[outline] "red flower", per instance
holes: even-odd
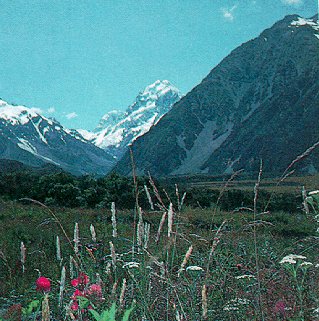
[[[89,278],[85,273],[81,272],[80,271],[78,278],[71,280],[71,285],[74,287],[76,287],[80,285],[87,285],[89,282]]]
[[[79,305],[77,301],[73,301],[73,303],[71,307],[71,308],[73,311],[77,311],[79,307]]]
[[[51,284],[49,279],[45,277],[42,276],[38,278],[36,282],[36,290],[38,291],[49,292],[50,290],[50,288]]]
[[[79,283],[78,279],[73,279],[72,281],[71,279],[71,284],[73,287],[77,287]]]
[[[76,298],[80,296],[85,297],[85,296],[84,292],[80,291],[81,290],[76,289],[71,298],[74,300],[78,299]]]
[[[79,283],[85,285],[89,283],[89,279],[87,275],[85,273],[81,272],[80,273],[78,279]]]

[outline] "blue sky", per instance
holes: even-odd
[[[211,69],[240,44],[258,36],[260,32],[288,14],[296,13],[308,18],[317,12],[317,0],[126,0],[1,0],[0,19],[1,23],[0,52],[0,97],[9,102],[39,108],[48,116],[52,116],[68,127],[92,129],[96,126],[101,116],[111,109],[126,109],[133,101],[139,91],[157,79],[168,79],[185,94],[199,83]]]

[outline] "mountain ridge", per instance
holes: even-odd
[[[87,173],[106,174],[114,164],[114,159],[106,152],[98,148],[86,140],[75,131],[64,128],[58,121],[43,116],[34,109],[23,106],[12,105],[2,100],[0,102],[0,158],[19,161],[27,165],[37,167],[41,166],[45,163],[50,163],[62,168],[62,169],[78,175]]]
[[[263,31],[258,37],[247,42],[236,48],[215,67],[205,78],[177,103],[173,107],[149,132],[135,141],[132,146],[137,172],[141,174],[150,173],[159,176],[204,173],[214,174],[231,173],[242,168],[248,171],[257,171],[262,157],[269,172],[281,172],[291,161],[319,139],[319,134],[313,119],[318,119],[318,109],[314,107],[318,99],[318,62],[316,58],[318,31],[318,25],[315,19],[305,19],[297,15],[290,15]],[[130,157],[127,152],[114,169],[123,174],[130,173]],[[294,126],[298,128],[298,133],[304,136],[302,141],[293,141],[297,132],[289,128]],[[318,170],[318,165],[310,162],[307,166],[313,170]],[[305,111],[306,104],[311,113],[311,117]],[[278,154],[272,155],[271,145]],[[303,127],[304,123],[308,125],[308,130]],[[267,131],[267,120],[270,126]]]

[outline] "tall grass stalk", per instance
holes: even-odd
[[[79,252],[79,245],[80,241],[79,238],[79,228],[78,223],[75,223],[74,230],[74,236],[73,240],[74,244],[74,250],[75,254],[78,254]]]
[[[147,186],[145,185],[144,184],[144,189],[149,203],[150,205],[151,210],[155,211],[154,210],[154,205],[149,191]]]
[[[97,240],[95,228],[93,224],[90,224],[90,229],[91,237],[93,242],[97,242]]]
[[[255,254],[255,262],[257,275],[258,293],[258,305],[260,312],[261,319],[264,321],[264,315],[262,301],[261,288],[260,271],[259,262],[259,258],[257,242],[257,234],[256,230],[257,228],[256,224],[257,208],[258,195],[261,179],[263,167],[263,163],[261,159],[260,164],[260,169],[258,174],[258,178],[254,188],[254,196],[253,227],[254,248]]]
[[[62,260],[61,253],[60,239],[59,236],[56,236],[56,255],[57,261],[61,262],[60,261]]]
[[[117,230],[116,213],[115,202],[112,202],[111,205],[111,213],[112,229],[112,234],[113,238],[115,238],[119,235],[117,235]]]
[[[26,248],[24,244],[25,243],[21,241],[20,246],[20,261],[22,265],[22,271],[24,274],[25,270],[26,256]]]
[[[61,308],[63,304],[63,299],[65,287],[66,274],[66,270],[64,265],[62,268],[61,275],[60,283],[59,300],[59,307]]]

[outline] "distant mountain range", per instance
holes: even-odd
[[[108,113],[103,116],[94,132],[89,132],[85,130],[77,130],[82,136],[93,143],[97,146],[104,149],[117,158],[120,159],[131,143],[144,134],[154,125],[158,122],[163,115],[169,111],[173,104],[180,100],[181,96],[180,91],[167,80],[162,81],[158,80],[147,87],[138,94],[133,104],[128,107],[125,112],[114,110]]]
[[[260,36],[238,47],[207,75],[203,81],[186,95],[147,133],[133,142],[132,148],[138,174],[145,174],[149,171],[152,175],[162,176],[169,175],[185,175],[198,173],[219,174],[229,174],[240,169],[250,172],[258,171],[260,160],[264,160],[264,171],[273,174],[281,174],[294,158],[302,153],[319,139],[319,61],[318,56],[319,40],[317,17],[306,19],[296,15],[290,15],[263,32]],[[319,154],[316,149],[307,160],[300,163],[299,170],[308,173],[318,172],[319,168]],[[123,174],[129,174],[131,169],[129,152],[116,165],[115,170]]]
[[[40,115],[36,110],[21,106],[14,106],[0,99],[0,159],[18,161],[28,166],[40,167],[48,163],[77,175],[89,173],[104,175],[112,169],[126,175],[131,173],[131,161],[128,149],[131,145],[138,174],[151,174],[157,176],[198,174],[227,175],[243,168],[248,174],[258,171],[261,158],[264,163],[264,171],[272,175],[281,174],[290,162],[312,145],[319,141],[319,62],[318,56],[319,38],[319,29],[317,18],[306,19],[291,14],[263,32],[260,36],[239,46],[207,75],[200,84],[183,97],[177,88],[165,80],[153,83],[140,92],[133,103],[124,111],[112,111],[104,115],[94,132],[64,128],[58,121]],[[299,171],[306,173],[319,172],[319,152],[315,149],[308,158],[299,163]],[[0,161],[0,171],[7,167],[20,168],[22,164]]]
[[[105,151],[88,142],[77,131],[65,129],[60,123],[55,120],[47,118],[41,115],[34,110],[23,106],[13,106],[0,99],[0,158],[19,161],[27,165],[32,166],[39,167],[46,163],[53,164],[65,170],[77,175],[90,173],[94,173],[98,175],[104,175],[114,166],[115,162],[114,158]]]
[[[162,81],[158,80],[139,93],[133,104],[129,106],[125,112],[117,111],[112,111],[104,115],[94,132],[83,130],[71,130],[64,127],[54,119],[46,118],[34,109],[23,106],[14,106],[0,99],[0,159],[7,160],[15,160],[29,166],[41,167],[47,162],[74,174],[78,175],[90,173],[100,175],[108,173],[115,164],[117,158],[120,158],[134,140],[148,131],[181,97],[180,91],[166,80]],[[1,161],[3,171],[6,165],[9,168],[21,168],[14,163]]]

